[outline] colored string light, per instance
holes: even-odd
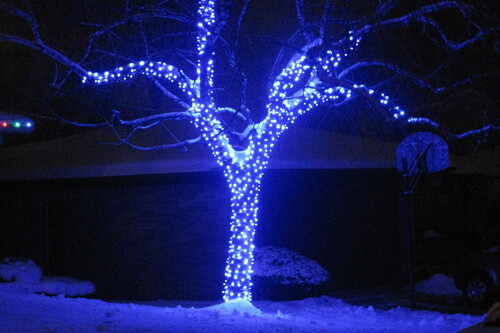
[[[1,128],[21,130],[23,129],[23,127],[28,129],[33,127],[33,123],[31,122],[16,121],[10,122],[6,121],[2,121],[1,123],[0,121],[0,126]]]

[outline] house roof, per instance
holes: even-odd
[[[0,181],[57,179],[70,178],[83,178],[172,173],[200,172],[218,169],[218,165],[208,149],[201,144],[190,145],[187,152],[174,149],[155,151],[143,151],[134,149],[124,145],[118,146],[98,143],[114,141],[113,133],[108,129],[99,129],[67,137],[37,143],[8,147],[0,147]],[[293,127],[283,134],[272,153],[269,165],[269,169],[349,169],[372,168],[395,168],[395,154],[397,142],[384,142],[350,136],[329,132],[298,127]],[[455,167],[454,173],[482,173],[500,177],[500,149],[493,151],[497,156],[496,160],[490,159],[492,153],[482,152],[466,157],[451,157],[451,165]]]

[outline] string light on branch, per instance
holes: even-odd
[[[82,83],[94,83],[96,84],[111,83],[119,81],[125,81],[133,79],[140,75],[144,75],[151,78],[164,78],[171,82],[178,84],[182,88],[186,88],[183,81],[190,81],[183,73],[173,66],[163,62],[149,61],[130,62],[127,66],[114,68],[112,71],[98,72],[88,72],[87,75],[82,78]]]
[[[226,263],[223,296],[225,301],[240,298],[251,300],[254,237],[258,221],[258,201],[262,178],[272,151],[281,134],[300,116],[323,104],[339,104],[349,101],[359,95],[366,95],[376,101],[395,119],[405,119],[406,113],[383,93],[378,93],[362,84],[329,85],[320,78],[335,78],[336,73],[342,69],[345,58],[356,49],[361,40],[350,35],[330,49],[324,50],[315,55],[299,55],[294,57],[276,78],[269,92],[266,118],[259,123],[253,125],[247,133],[253,133],[245,137],[246,145],[234,145],[231,140],[235,136],[219,118],[212,94],[213,88],[214,55],[213,51],[214,33],[216,22],[215,0],[199,0],[198,16],[199,15],[197,44],[198,58],[197,69],[198,79],[191,80],[175,67],[164,62],[152,61],[133,62],[106,72],[90,72],[82,79],[84,83],[104,84],[130,80],[142,75],[154,79],[163,79],[178,86],[190,102],[190,111],[194,116],[192,122],[201,133],[203,139],[222,168],[231,194],[231,215],[229,249]]]

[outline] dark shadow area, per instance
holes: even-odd
[[[33,259],[44,271],[45,275],[64,275],[81,280],[90,280],[97,286],[97,292],[92,296],[105,299],[155,300],[159,299],[220,300],[228,245],[230,208],[226,182],[219,170],[214,172],[66,180],[18,182],[3,182],[0,191],[2,222],[0,226],[0,257],[21,257]],[[316,261],[330,272],[331,279],[328,284],[304,296],[355,289],[376,289],[387,285],[398,286],[402,284],[399,217],[400,175],[394,170],[270,170],[265,174],[260,201],[260,219],[256,237],[256,246],[285,247]],[[485,177],[444,174],[438,179],[419,187],[414,199],[417,280],[425,279],[436,273],[452,274],[467,251],[484,247],[494,241],[499,205],[488,193],[491,181]],[[290,298],[290,291],[285,290],[275,298]],[[427,237],[432,229],[439,237]]]

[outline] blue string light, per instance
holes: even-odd
[[[107,72],[89,72],[82,82],[101,84],[129,80],[141,75],[156,79],[164,79],[177,85],[191,100],[190,112],[193,116],[192,122],[201,132],[204,140],[223,169],[231,194],[231,215],[229,249],[226,265],[223,297],[225,301],[241,298],[251,301],[252,274],[254,239],[258,218],[258,200],[262,177],[268,163],[270,154],[281,134],[300,116],[322,104],[329,103],[341,103],[351,100],[355,94],[363,92],[378,98],[379,103],[390,112],[395,119],[405,118],[405,111],[392,103],[387,95],[379,93],[362,85],[355,85],[350,89],[340,86],[326,87],[319,78],[321,73],[328,75],[342,66],[343,59],[359,45],[360,39],[349,36],[347,47],[341,50],[328,50],[321,56],[311,59],[304,55],[290,61],[275,80],[270,91],[267,116],[262,122],[253,125],[255,134],[249,138],[249,145],[243,150],[235,149],[230,143],[226,129],[218,118],[217,111],[212,95],[213,83],[213,52],[207,53],[213,40],[213,30],[216,23],[215,4],[214,0],[200,0],[198,12],[200,19],[198,25],[198,79],[193,81],[173,66],[162,62],[144,61],[134,62]],[[205,75],[207,93],[203,96],[201,75]]]

